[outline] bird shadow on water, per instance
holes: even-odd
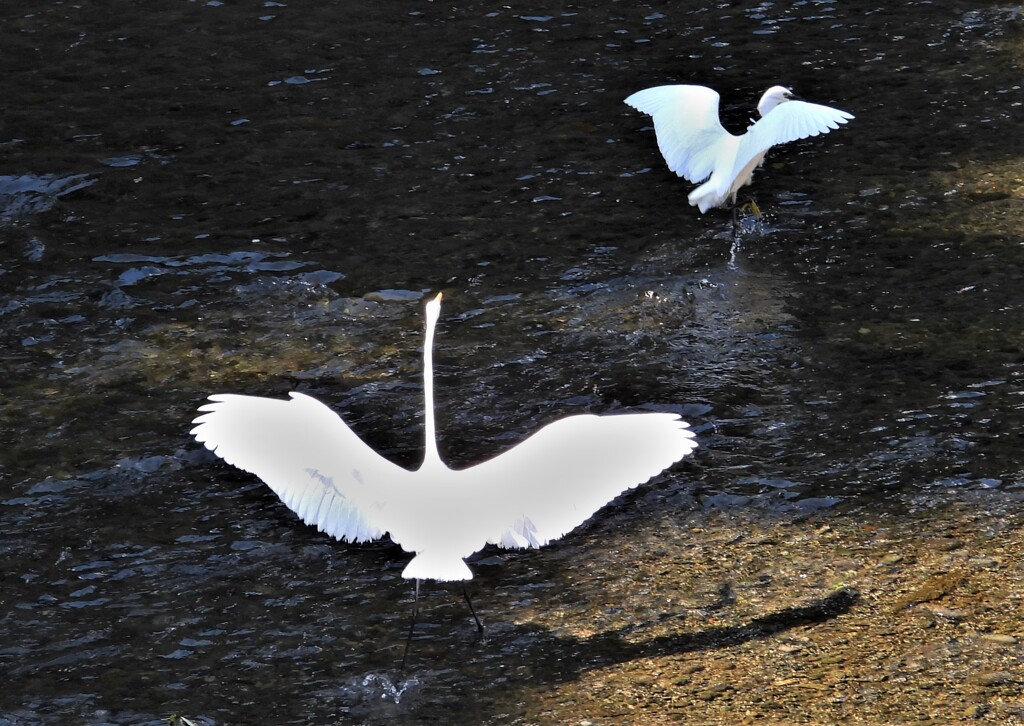
[[[489,696],[500,700],[500,691],[540,685],[547,686],[574,681],[590,671],[644,659],[704,652],[769,638],[792,628],[826,622],[848,612],[858,600],[859,592],[851,587],[842,587],[817,600],[779,610],[737,625],[723,625],[641,639],[644,631],[656,627],[662,631],[667,621],[685,618],[683,614],[667,613],[651,621],[635,624],[585,637],[562,634],[540,626],[497,627],[478,642],[476,654],[455,653],[449,648],[431,654],[432,663],[422,650],[405,675],[398,672],[367,674],[349,684],[340,694],[347,702],[350,715],[365,718],[410,715],[420,709],[438,706],[453,679],[461,681],[464,687],[473,687],[467,681],[479,677],[482,681],[502,684]],[[720,592],[718,601],[702,609],[706,612],[728,607],[733,600],[732,589],[726,586]],[[476,716],[485,717],[486,699],[479,698]],[[451,657],[462,658],[462,667],[452,667]],[[494,672],[501,672],[501,679],[494,678]]]

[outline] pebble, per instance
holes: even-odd
[[[1004,645],[1012,645],[1017,643],[1017,638],[1009,634],[989,633],[980,635],[980,640],[989,643]]]
[[[917,604],[939,599],[955,589],[967,577],[965,572],[957,570],[933,576],[913,591],[905,594],[897,599],[892,611],[898,611],[906,607]]]
[[[935,617],[948,622],[960,622],[966,619],[966,614],[956,610],[941,608],[934,608],[930,611]]]
[[[988,711],[987,706],[979,704],[972,704],[965,709],[963,713],[963,717],[969,719],[979,719],[985,715]]]
[[[1016,683],[1016,679],[1014,675],[1005,671],[986,671],[971,676],[968,680],[975,684],[983,686],[996,686]]]
[[[732,689],[732,685],[728,683],[719,683],[701,691],[696,694],[697,698],[707,701],[713,700],[725,692]]]

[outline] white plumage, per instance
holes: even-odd
[[[626,98],[625,103],[642,112],[652,116],[659,148],[670,170],[699,186],[689,194],[688,201],[703,213],[712,208],[734,204],[738,190],[751,182],[754,170],[762,163],[766,153],[773,146],[812,136],[827,133],[855,117],[844,111],[795,99],[791,91],[783,86],[774,86],[763,94],[757,106],[761,118],[750,126],[744,134],[736,136],[723,129],[719,117],[719,94],[710,88],[693,85],[669,85],[645,89]]]
[[[473,576],[463,559],[489,543],[508,548],[539,547],[573,530],[618,494],[650,479],[692,451],[697,445],[687,424],[674,414],[652,413],[571,416],[554,422],[505,453],[468,469],[452,470],[441,461],[436,444],[433,410],[432,345],[441,299],[440,294],[426,305],[426,334],[424,346],[424,380],[426,439],[423,465],[416,471],[405,470],[380,456],[364,442],[326,405],[295,391],[285,400],[229,394],[211,395],[191,434],[226,462],[261,477],[301,519],[336,538],[356,542],[373,540],[388,532],[393,540],[415,556],[401,574],[408,579],[467,580]]]

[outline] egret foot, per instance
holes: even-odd
[[[748,213],[752,215],[755,219],[755,227],[764,216],[755,201],[751,200],[741,205],[733,204],[732,211],[733,233],[735,238],[743,230],[742,219]]]

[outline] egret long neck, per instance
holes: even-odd
[[[424,366],[423,373],[424,379],[423,383],[425,415],[425,445],[423,466],[442,464],[437,447],[434,408],[433,381],[433,342],[440,304],[440,294],[437,299],[428,303],[427,310],[426,331],[423,352]]]

